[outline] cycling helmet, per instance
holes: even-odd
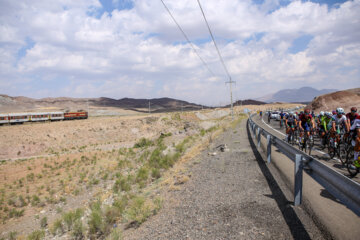
[[[332,113],[330,112],[326,112],[325,115],[330,118],[332,117]]]
[[[336,113],[335,109],[334,111],[333,109],[332,114],[335,115]]]
[[[337,114],[344,114],[344,109],[342,108],[337,108],[336,111]]]
[[[356,107],[352,107],[351,110],[353,112],[357,112],[357,108]]]
[[[304,113],[306,114],[310,114],[310,109],[305,109]]]
[[[292,112],[291,110],[289,113],[290,116],[293,116],[294,114],[293,110]]]
[[[324,111],[321,111],[320,114],[320,116],[324,116],[325,112],[324,114]]]

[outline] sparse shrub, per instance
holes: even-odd
[[[114,200],[113,205],[118,211],[121,215],[124,211],[127,205],[129,200],[127,196],[125,195],[123,196],[118,198]]]
[[[68,230],[71,230],[75,221],[79,219],[80,219],[83,214],[83,210],[80,208],[77,209],[73,211],[70,211],[64,214],[63,215],[63,220]]]
[[[28,173],[26,177],[29,182],[33,182],[34,181],[34,177],[35,177],[34,173],[30,173],[29,175]]]
[[[17,210],[14,208],[10,210],[8,215],[10,219],[11,218],[16,217],[20,217],[24,215],[24,211],[25,211],[24,209],[18,210]]]
[[[50,228],[50,231],[54,236],[59,233],[62,234],[64,231],[63,222],[62,224],[62,219],[57,219],[57,221],[56,219]]]
[[[40,203],[40,199],[37,195],[33,195],[32,197],[31,204],[33,206],[38,206]]]
[[[81,219],[80,221],[79,219],[75,221],[73,228],[72,235],[75,240],[79,240],[84,238],[84,232],[85,230],[81,221]]]
[[[152,141],[145,138],[142,138],[139,140],[140,141],[134,144],[134,148],[141,148],[148,147],[153,145],[153,142]]]
[[[15,231],[13,231],[9,233],[8,238],[10,240],[16,240],[16,237],[18,233]]]
[[[33,231],[30,235],[28,235],[27,239],[30,240],[40,240],[44,238],[45,236],[45,231],[43,230],[35,230],[37,231]]]
[[[98,202],[92,204],[91,208],[91,212],[89,218],[88,224],[89,230],[89,234],[94,235],[101,235],[102,233],[102,228],[103,222],[101,208],[101,204],[98,200]]]
[[[111,233],[106,239],[107,240],[120,240],[124,239],[122,237],[122,233],[120,228],[114,228]]]
[[[151,174],[152,178],[157,179],[161,177],[161,174],[159,169],[155,168],[154,167],[151,171]]]
[[[151,214],[151,210],[149,205],[145,203],[145,199],[142,197],[136,197],[131,200],[129,208],[126,211],[126,216],[128,221],[138,223],[136,224],[140,224],[144,222]]]
[[[137,176],[136,174],[136,182],[141,186],[139,187],[144,187],[145,183],[148,178],[149,171],[147,167],[144,166],[142,167],[138,170]]]
[[[119,178],[121,179],[117,179],[114,184],[113,189],[114,192],[124,191],[127,192],[131,190],[131,186],[128,180],[122,177]]]
[[[47,217],[43,217],[40,222],[41,229],[42,228],[44,228],[48,225],[47,221]]]

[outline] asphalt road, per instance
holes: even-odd
[[[315,139],[315,144],[313,149],[311,153],[312,156],[319,160],[326,165],[346,176],[349,177],[349,174],[347,170],[346,166],[342,165],[341,161],[336,157],[332,160],[327,152],[327,147],[323,150],[321,149],[320,144],[320,140],[316,138]],[[284,126],[281,130],[279,121],[272,119],[269,124],[267,121],[267,117],[261,120],[260,120],[259,116],[256,116],[252,118],[255,122],[265,129],[270,131],[273,134],[281,139],[285,139],[285,128]],[[358,174],[358,175],[351,179],[357,182],[360,183],[360,174]]]
[[[129,229],[124,232],[124,239],[192,239],[196,240],[203,239],[294,239],[328,239],[329,235],[324,234],[302,208],[292,206],[292,194],[288,191],[285,183],[281,181],[281,176],[274,176],[251,140],[245,119],[237,128],[228,130],[213,142],[209,149],[204,151],[189,168],[190,180],[181,186],[180,190],[170,192],[164,200],[164,205],[161,211],[136,229]],[[222,152],[215,148],[221,144],[227,144],[229,151]],[[208,153],[218,152],[214,157]]]
[[[304,172],[303,179],[303,202],[302,206],[317,223],[319,227],[329,233],[331,238],[338,239],[359,239],[360,233],[360,217],[356,215],[331,194]],[[294,163],[274,147],[272,151],[272,159],[271,163],[267,165],[272,172],[278,172],[287,185],[289,189],[293,189],[294,183]],[[265,124],[260,120],[259,116],[254,116],[253,120],[266,130],[280,138],[286,137]],[[345,175],[347,174],[343,168],[337,166],[340,165],[336,160],[328,160],[323,154],[323,158],[318,158],[324,163],[330,166],[340,172],[342,171]],[[266,139],[262,137],[261,146],[259,149],[260,153],[265,160],[266,144]],[[279,124],[278,120],[269,125],[273,126],[277,131]],[[354,179],[358,181],[358,178]]]

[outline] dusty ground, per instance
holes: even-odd
[[[199,112],[170,113],[133,116],[106,116],[92,117],[86,120],[40,123],[0,127],[0,156],[1,160],[0,171],[0,237],[25,236],[35,230],[40,229],[37,233],[46,235],[46,238],[51,239],[55,236],[60,239],[67,239],[80,232],[90,238],[101,238],[110,233],[109,227],[117,222],[125,227],[132,223],[139,224],[149,216],[156,213],[160,200],[156,197],[159,181],[166,182],[166,172],[178,161],[195,156],[199,150],[227,125],[231,122],[228,110],[218,109]],[[66,225],[66,214],[77,208],[82,208],[81,222],[78,218],[75,225]],[[249,106],[235,107],[236,117],[245,107],[254,110],[259,107],[263,110],[276,106]],[[89,223],[94,214],[100,214],[102,220],[99,226]],[[90,207],[95,201],[100,201],[102,207],[99,213]],[[171,181],[166,184],[175,189],[178,181]],[[56,221],[60,222],[59,229],[54,226]],[[125,204],[120,209],[116,203]],[[146,138],[145,142],[141,143],[140,138]],[[133,209],[144,209],[139,213]],[[140,147],[134,147],[135,142]],[[109,221],[109,213],[112,217]],[[186,181],[186,178],[179,181]]]

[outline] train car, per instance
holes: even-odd
[[[12,124],[21,123],[22,125],[22,123],[30,121],[30,114],[28,113],[11,113],[8,115],[9,121],[9,123]]]
[[[0,114],[0,125],[7,124],[9,123],[9,118],[8,114]]]
[[[69,113],[64,113],[64,120],[68,120],[81,119],[87,119],[88,117],[88,113],[86,112],[67,112]]]
[[[64,120],[64,113],[62,112],[51,112],[49,113],[50,117],[50,120],[53,121],[57,121]]]
[[[43,121],[47,121],[51,118],[49,118],[50,114],[45,112],[40,112],[38,113],[29,113],[30,117],[30,121],[33,122]]]

